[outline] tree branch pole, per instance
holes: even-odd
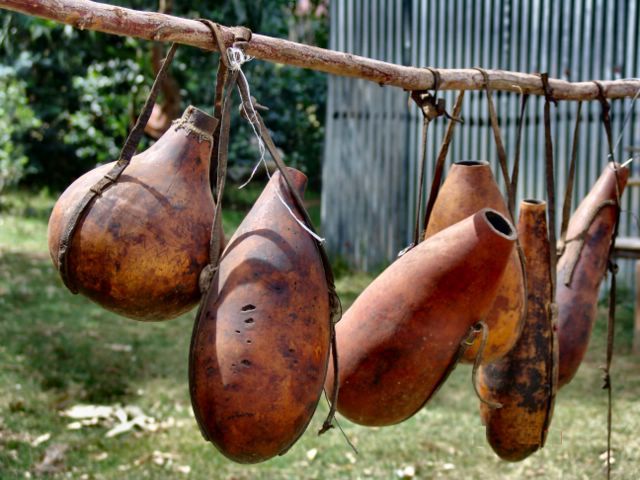
[[[145,12],[84,0],[0,0],[0,8],[47,19],[70,25],[82,30],[93,30],[105,33],[142,38],[148,40],[180,43],[208,50],[217,50],[207,27],[198,21],[152,12]],[[246,43],[244,48],[246,53],[262,60],[316,70],[336,75],[365,79],[383,85],[395,86],[407,90],[433,89],[434,81],[432,73],[425,69],[398,65],[354,55],[320,48],[262,35],[254,34],[250,42]],[[490,88],[494,90],[544,95],[540,79],[537,75],[510,71],[488,70]],[[484,86],[482,74],[472,69],[440,69],[441,79],[440,90],[481,90]],[[569,82],[558,79],[548,79],[554,95],[557,100],[595,100],[598,95],[598,87],[591,82]],[[640,88],[640,79],[601,81],[606,97],[614,99],[634,96]],[[234,27],[222,27],[226,43],[230,45],[234,37]]]

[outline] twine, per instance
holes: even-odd
[[[229,70],[237,71],[247,86],[247,99],[242,98],[241,107],[245,117],[248,121],[258,142],[258,147],[260,156],[251,173],[247,181],[242,184],[239,189],[243,188],[251,182],[260,165],[264,166],[267,177],[271,180],[271,175],[265,158],[266,148],[258,129],[259,124],[256,111],[250,93],[249,84],[244,73],[241,68],[243,64],[253,59],[253,57],[246,55],[240,48],[234,47],[227,48],[227,56],[229,63]],[[300,219],[295,214],[292,209],[282,197],[276,189],[276,194],[280,202],[296,222],[302,228],[320,244],[325,244],[325,239],[314,232]]]

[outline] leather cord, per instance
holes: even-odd
[[[207,19],[197,19],[202,23],[211,31],[213,41],[217,45],[220,55],[216,77],[214,100],[214,110],[213,117],[220,120],[222,112],[223,93],[228,69],[228,63],[227,48],[224,42],[222,31],[220,25]],[[217,184],[217,169],[218,147],[220,132],[220,121],[213,133],[213,139],[211,152],[210,169],[210,183],[213,191],[215,191]]]
[[[548,203],[548,235],[550,247],[550,272],[551,298],[555,299],[557,279],[557,273],[556,271],[557,261],[556,218],[555,197],[555,181],[553,151],[553,147],[551,131],[551,112],[550,114],[551,103],[558,104],[553,97],[552,91],[549,85],[547,72],[540,75],[545,97],[544,110],[545,159],[545,172]]]
[[[225,79],[224,86],[224,92],[221,115],[220,128],[217,146],[217,173],[216,202],[210,242],[210,259],[209,263],[210,267],[217,269],[220,260],[222,217],[222,201],[226,182],[228,158],[228,150],[231,119],[232,94],[234,89],[234,85],[238,76],[238,71],[229,71]]]
[[[521,138],[521,133],[524,121],[524,115],[526,104],[526,98],[521,99],[521,111],[519,121],[519,130],[516,141],[516,157],[514,158],[513,173],[511,179],[508,171],[507,156],[501,133],[497,114],[494,103],[487,72],[481,68],[474,68],[481,73],[484,79],[484,86],[487,102],[491,127],[492,127],[498,158],[504,181],[507,194],[506,197],[507,208],[512,221],[515,219],[515,199],[516,195],[517,181],[519,174],[519,162]],[[516,238],[515,245],[516,251],[518,255],[522,277],[523,293],[523,305],[520,322],[521,326],[526,319],[528,311],[528,292],[526,260],[519,238]],[[478,363],[479,350],[475,363]],[[479,397],[482,402],[484,400]]]
[[[579,129],[581,118],[582,102],[578,102],[578,105],[576,115],[576,120],[574,128],[571,157],[568,172],[568,176],[563,205],[561,226],[560,235],[560,249],[559,256],[563,255],[566,242],[566,238],[569,221],[571,213],[571,209],[573,190],[575,178],[575,169],[579,145]]]
[[[434,93],[433,95],[427,91],[411,91],[410,97],[418,107],[422,114],[421,154],[419,174],[418,187],[416,194],[413,236],[413,240],[409,249],[404,249],[401,253],[403,254],[411,248],[417,245],[420,241],[420,222],[426,165],[426,148],[428,127],[431,121],[441,115],[444,110],[444,100],[437,99],[437,94],[440,82],[440,76],[438,71],[427,67],[434,78]]]
[[[614,169],[616,182],[615,221],[613,233],[608,254],[608,267],[610,274],[609,299],[608,312],[606,358],[603,370],[603,389],[607,390],[608,407],[607,412],[607,454],[606,463],[608,480],[611,476],[611,447],[612,425],[612,393],[611,366],[613,355],[615,335],[616,291],[616,276],[618,268],[615,262],[614,254],[615,242],[618,234],[620,215],[620,194],[618,168],[615,163],[610,114],[610,105],[606,98],[603,86],[600,82],[594,81],[598,89],[598,100],[601,106],[601,117],[607,137],[609,157]]]
[[[434,173],[431,185],[430,193],[426,205],[423,227],[426,232],[439,190],[441,186],[445,162],[453,136],[453,134],[456,123],[461,123],[460,116],[462,108],[465,91],[460,89],[457,98],[445,134],[442,141],[434,169]],[[424,141],[423,141],[423,152],[425,148]]]
[[[509,210],[514,216],[515,210],[515,200],[519,178],[519,174],[521,150],[521,142],[524,123],[524,117],[529,96],[528,94],[521,94],[521,104],[516,137],[515,150],[510,185],[511,183],[511,196],[509,199]]]
[[[458,117],[461,106],[458,109],[458,114],[454,113],[452,117],[446,110],[445,100],[437,97],[439,87],[441,83],[441,76],[437,69],[429,67],[424,68],[430,71],[434,79],[434,94],[424,90],[411,92],[410,97],[416,104],[420,110],[423,116],[420,165],[418,187],[416,196],[415,215],[413,234],[413,240],[411,244],[400,252],[398,256],[402,255],[422,241],[422,230],[420,224],[422,214],[421,212],[423,200],[425,171],[426,169],[426,152],[428,125],[435,119],[443,115],[450,120],[450,124],[456,122],[463,123]],[[438,172],[437,162],[434,180],[442,175],[442,166]],[[449,143],[454,129],[450,128]],[[446,151],[448,151],[448,144],[443,156],[446,157]],[[433,193],[434,184],[432,181],[432,195]],[[444,164],[444,157],[440,163]],[[440,179],[437,183],[439,188]]]
[[[509,208],[509,212],[513,221],[514,217],[514,213],[510,206],[515,202],[508,170],[507,156],[499,125],[498,118],[493,99],[492,91],[490,87],[488,73],[483,68],[473,68],[482,74],[484,81],[484,88],[486,95],[489,112],[490,122],[491,124],[499,162],[505,184],[507,195],[506,201]]]

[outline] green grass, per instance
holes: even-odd
[[[69,446],[54,478],[136,479],[141,478],[250,479],[288,479],[397,478],[395,470],[413,465],[417,478],[519,479],[524,478],[603,479],[603,461],[600,457],[606,446],[606,393],[600,389],[600,366],[604,358],[604,307],[586,361],[573,382],[560,392],[547,447],[523,462],[515,464],[499,461],[486,443],[470,381],[470,368],[461,365],[426,408],[414,417],[398,426],[372,429],[360,427],[342,419],[341,424],[361,453],[355,457],[336,429],[318,438],[316,434],[328,409],[322,403],[306,434],[286,455],[258,465],[238,465],[227,460],[202,439],[191,413],[187,383],[187,355],[194,312],[169,322],[153,324],[139,323],[108,313],[82,297],[70,294],[62,285],[50,264],[46,247],[46,223],[51,203],[47,196],[14,196],[0,213],[0,431],[0,479],[34,477],[36,467],[52,444]],[[640,360],[629,355],[632,309],[629,295],[624,296],[619,309],[618,350],[614,365],[614,478],[640,479]],[[104,427],[88,427],[78,430],[66,429],[70,421],[58,412],[78,403],[135,405],[165,425],[155,432],[132,432],[106,439]],[[336,283],[346,308],[371,279],[369,275],[349,273],[342,265]],[[250,198],[232,203],[225,213],[225,229],[229,234],[251,202]],[[49,432],[50,439],[34,447],[34,438]],[[160,462],[155,451],[173,455],[171,461]],[[191,467],[189,476],[176,471],[176,465]],[[306,457],[311,448],[319,451],[312,461]]]

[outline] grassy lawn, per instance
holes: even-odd
[[[187,355],[194,312],[166,323],[146,324],[118,317],[67,291],[52,268],[46,248],[46,224],[52,201],[46,196],[14,196],[0,213],[0,479],[33,477],[41,473],[56,478],[106,478],[288,479],[397,478],[411,478],[409,466],[415,469],[414,478],[491,479],[551,478],[576,479],[604,478],[603,459],[606,443],[606,393],[600,389],[601,375],[599,368],[604,358],[604,307],[588,357],[574,381],[560,393],[547,447],[520,464],[501,462],[486,443],[467,366],[460,366],[426,408],[402,425],[383,428],[362,428],[342,419],[340,424],[361,453],[355,456],[336,429],[320,437],[316,434],[328,409],[323,402],[305,435],[286,455],[259,465],[244,466],[231,463],[202,439],[191,413],[187,382]],[[629,355],[632,318],[631,296],[622,294],[619,312],[617,351],[614,363],[614,478],[640,479],[640,359]],[[69,429],[74,420],[60,414],[78,403],[138,408],[154,426],[146,430],[136,428],[116,436],[106,436],[109,426],[98,425]],[[337,286],[346,308],[371,279],[368,275],[345,272],[338,277]],[[225,216],[225,232],[233,231],[258,189],[230,198]]]

